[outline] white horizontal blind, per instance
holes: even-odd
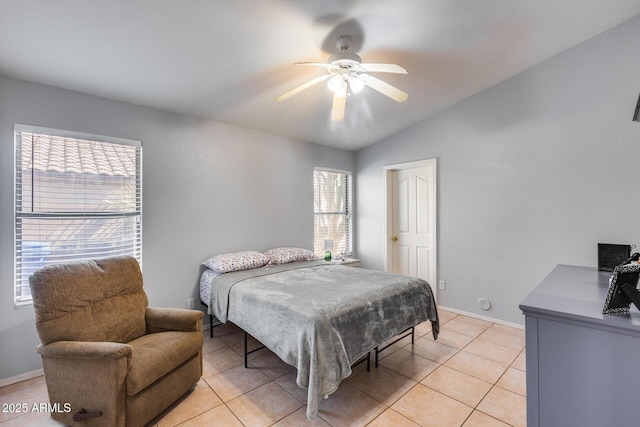
[[[351,226],[350,175],[346,172],[318,169],[314,169],[314,252],[320,256],[324,255],[324,240],[333,240],[333,251],[334,256],[342,253],[351,254]]]
[[[35,270],[47,264],[70,261],[93,259],[119,255],[132,255],[141,262],[142,223],[141,206],[141,145],[116,143],[17,130],[15,134],[16,159],[15,194],[15,304],[28,303],[31,299],[28,278]]]

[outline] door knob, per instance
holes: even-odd
[[[393,236],[392,239],[392,241],[397,241],[398,239],[398,237],[397,236]]]

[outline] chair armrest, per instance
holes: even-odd
[[[112,342],[94,342],[72,341],[58,341],[43,345],[39,345],[37,348],[38,353],[44,357],[57,358],[73,358],[96,359],[118,359],[124,357],[130,357],[133,349],[130,345]]]
[[[202,321],[203,313],[197,310],[180,309],[172,308],[156,308],[148,307],[146,310],[146,323],[148,333],[152,333],[172,331],[195,332],[202,332]]]

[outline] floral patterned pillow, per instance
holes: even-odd
[[[312,261],[318,259],[315,253],[307,249],[291,247],[282,247],[280,248],[274,248],[265,252],[265,254],[270,260],[270,264],[284,264],[297,261]]]
[[[243,252],[227,253],[213,256],[205,261],[203,265],[217,273],[221,274],[234,271],[244,270],[261,267],[269,263],[269,258],[265,255],[256,251],[241,251]]]

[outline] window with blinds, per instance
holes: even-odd
[[[141,262],[142,237],[141,192],[141,142],[99,137],[95,138],[56,130],[15,126],[15,304],[20,305],[32,302],[28,277],[38,268],[54,263],[92,259],[121,255],[132,255]]]
[[[316,168],[314,172],[314,252],[320,256],[324,256],[325,248],[325,240],[333,240],[333,246],[332,253],[336,255],[343,254],[350,255],[352,251],[351,242],[351,199],[350,176],[349,172],[322,169]]]

